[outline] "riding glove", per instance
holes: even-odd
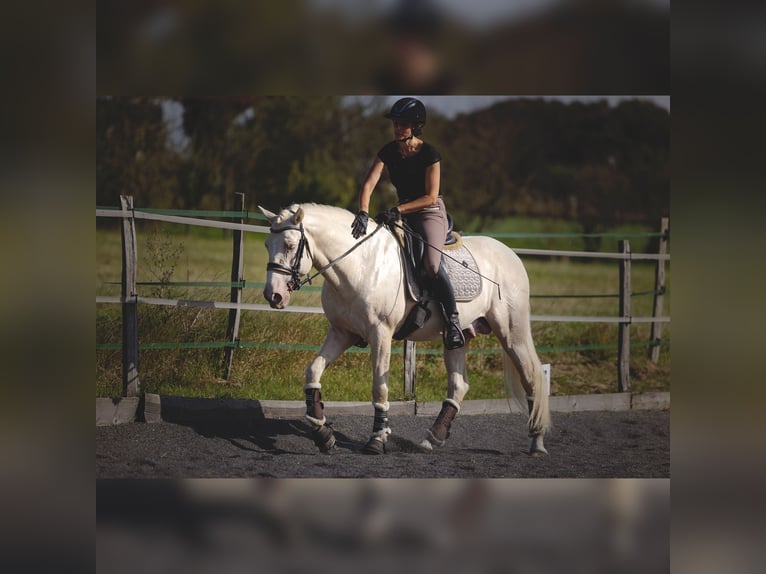
[[[366,234],[367,226],[369,215],[366,211],[360,210],[356,215],[351,227],[352,231],[352,236],[356,239]]]
[[[375,217],[375,221],[380,224],[390,224],[395,222],[400,218],[400,213],[396,207],[392,207],[380,213]]]

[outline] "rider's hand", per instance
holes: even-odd
[[[360,210],[356,215],[351,227],[352,231],[352,236],[356,239],[366,234],[367,230],[367,226],[369,215],[366,211]]]
[[[380,224],[390,224],[395,222],[400,218],[400,213],[396,207],[392,207],[380,213],[375,217],[375,221]]]

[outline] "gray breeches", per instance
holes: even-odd
[[[436,205],[418,212],[406,215],[406,221],[413,230],[422,236],[426,243],[441,249],[444,243],[448,225],[445,204],[440,197]],[[423,267],[429,277],[434,277],[438,272],[441,263],[442,253],[426,245],[424,246]]]

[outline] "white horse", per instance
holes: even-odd
[[[266,242],[269,258],[264,296],[272,308],[281,309],[289,304],[291,292],[300,287],[301,279],[315,267],[324,277],[321,299],[324,312],[331,325],[320,351],[306,368],[306,419],[312,424],[314,440],[322,452],[331,449],[336,444],[332,431],[326,423],[321,396],[321,377],[327,366],[353,345],[366,342],[370,345],[373,373],[372,396],[375,415],[372,434],[363,452],[382,453],[391,430],[388,423],[388,378],[393,334],[401,327],[415,303],[407,294],[397,240],[387,229],[376,229],[375,221],[370,222],[367,235],[357,242],[351,235],[352,213],[341,208],[314,204],[294,204],[277,214],[258,207],[271,223],[271,232]],[[530,455],[547,454],[542,437],[551,424],[542,368],[531,335],[528,275],[520,259],[510,248],[492,238],[476,236],[462,240],[473,254],[481,274],[497,281],[497,285],[484,284],[482,291],[474,300],[458,304],[461,325],[468,341],[479,332],[493,332],[502,344],[506,386],[526,396],[529,410]],[[444,359],[448,375],[447,394],[440,413],[421,445],[427,449],[443,445],[449,435],[450,426],[469,388],[466,370],[467,342],[464,347],[445,351]],[[428,321],[406,338],[417,341],[440,339],[443,327],[442,314],[434,307]]]

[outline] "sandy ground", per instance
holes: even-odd
[[[176,416],[174,420],[155,424],[137,423],[96,428],[96,478],[193,478],[224,477],[423,478],[670,478],[670,411],[648,411],[552,413],[554,428],[545,439],[550,456],[538,458],[528,457],[525,418],[520,415],[459,415],[455,420],[447,445],[432,452],[423,451],[418,445],[435,417],[411,416],[390,416],[392,431],[386,455],[372,456],[360,453],[372,427],[372,417],[357,415],[334,416],[330,421],[337,437],[337,447],[329,454],[321,454],[307,434],[308,426],[303,420],[266,418],[249,412],[234,411],[202,416],[196,415]]]

